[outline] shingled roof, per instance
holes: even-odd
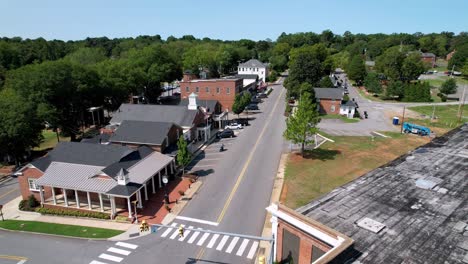
[[[467,170],[468,152],[468,123],[463,126],[415,150],[347,184],[342,186],[296,210],[354,239],[354,249],[340,256],[335,263],[463,263],[468,259],[468,240],[466,236],[466,228],[468,221],[468,174]],[[383,224],[372,232],[372,226],[367,226],[364,222]]]
[[[256,67],[263,68],[267,66],[258,60],[256,59],[251,59],[243,63],[239,64],[239,67]]]
[[[344,93],[343,89],[339,88],[314,88],[315,94],[315,98],[320,99],[327,99],[342,100]]]
[[[128,120],[124,120],[117,129],[109,140],[110,142],[129,143],[139,144],[158,145],[162,145],[172,127],[175,126],[173,123],[165,122],[152,122],[142,121]]]

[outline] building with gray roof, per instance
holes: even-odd
[[[268,65],[263,63],[256,59],[251,59],[247,61],[238,65],[238,76],[247,75],[257,75],[259,79],[260,80],[264,82],[268,81],[267,80],[268,74]]]
[[[342,186],[298,209],[298,212],[352,238],[354,245],[335,258],[331,263],[468,263],[468,169],[468,123],[426,144]]]

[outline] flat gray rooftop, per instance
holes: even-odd
[[[299,209],[297,211],[351,237],[355,242],[354,247],[341,255],[335,263],[468,263],[468,184],[468,123],[463,126],[450,132],[443,137],[435,139],[431,142],[335,190]]]

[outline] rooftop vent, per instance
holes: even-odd
[[[357,225],[362,228],[377,234],[378,233],[387,226],[379,222],[369,218],[365,217],[356,222]]]

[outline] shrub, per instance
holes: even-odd
[[[184,191],[180,190],[178,191],[179,195],[183,196],[184,195]]]
[[[359,111],[355,110],[353,118],[360,118],[360,115]]]
[[[102,219],[110,219],[110,215],[105,213],[99,212],[71,210],[55,208],[38,208],[34,211],[44,214],[57,215],[63,216],[67,216],[84,217]]]
[[[28,204],[29,208],[34,208],[38,206],[39,204],[39,203],[35,197],[35,196],[31,194],[28,198]]]
[[[39,204],[39,203],[33,195],[30,195],[27,200],[24,200],[20,201],[19,206],[18,204],[18,209],[22,211],[35,211],[35,209]]]

